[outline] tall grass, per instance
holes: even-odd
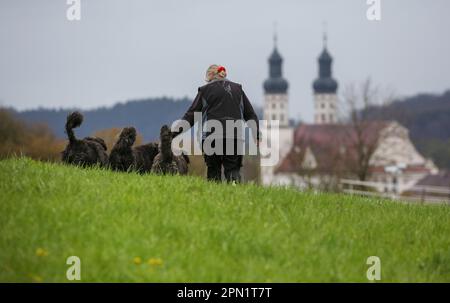
[[[243,185],[234,186],[209,183],[197,177],[139,175],[113,172],[99,169],[84,169],[56,164],[37,162],[23,158],[0,161],[0,281],[37,282],[66,282],[67,258],[73,255],[80,257],[82,282],[274,282],[346,281],[366,282],[367,261],[368,256],[378,256],[381,260],[382,281],[415,282],[450,281],[450,208],[446,206],[427,206],[406,204],[333,194],[300,193],[294,190]]]

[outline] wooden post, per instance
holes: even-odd
[[[421,194],[421,203],[424,204],[425,200],[425,196],[426,192],[425,191],[425,187],[422,187]]]

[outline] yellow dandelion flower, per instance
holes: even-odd
[[[46,256],[48,255],[48,251],[44,250],[46,249],[41,248],[37,248],[35,253],[36,253],[37,256],[42,257]]]
[[[30,278],[31,278],[33,282],[38,283],[39,283],[43,282],[43,278],[37,275],[30,274]]]
[[[163,260],[160,258],[150,258],[147,263],[152,266],[159,266],[163,265]]]
[[[135,257],[133,260],[134,264],[138,265],[142,263],[142,261],[141,257]]]

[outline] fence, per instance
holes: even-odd
[[[355,195],[371,196],[392,199],[420,203],[445,203],[450,204],[450,187],[425,186],[413,186],[400,193],[395,191],[385,192],[380,192],[378,188],[392,188],[392,184],[383,183],[377,182],[342,179],[340,182],[341,190],[345,193]]]

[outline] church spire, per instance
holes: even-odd
[[[323,32],[323,48],[326,49],[327,47],[327,38],[328,40],[327,31],[327,24],[325,21],[323,24],[324,29]]]
[[[274,33],[273,37],[274,45],[274,49],[278,48],[277,47],[278,38],[277,31],[277,24],[278,23],[274,22]]]
[[[314,82],[313,87],[315,93],[336,93],[338,84],[332,77],[332,64],[333,60],[327,49],[328,37],[327,33],[328,32],[324,31],[323,36],[323,49],[321,54],[318,59],[319,70],[318,68],[319,73],[318,77]]]
[[[274,30],[273,41],[274,45],[272,53],[269,58],[268,63],[269,61],[269,77],[264,83],[264,88],[266,93],[286,93],[288,87],[288,83],[283,77],[282,73],[282,69],[283,59],[278,51],[278,35],[276,29],[276,24],[274,24]]]

